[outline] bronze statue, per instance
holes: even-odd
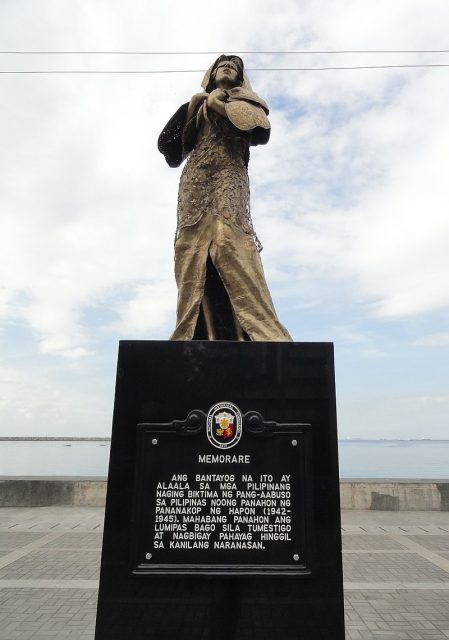
[[[267,105],[252,89],[240,57],[221,55],[207,71],[202,83],[203,92],[195,95],[175,113],[159,136],[158,147],[171,167],[177,167],[188,157],[180,179],[178,203],[178,219],[175,244],[175,274],[178,287],[177,322],[171,340],[209,339],[292,341],[289,333],[278,320],[266,282],[259,254],[261,245],[254,231],[250,215],[248,170],[249,146],[268,143],[270,133]]]

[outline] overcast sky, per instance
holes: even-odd
[[[272,137],[268,145],[252,150],[250,166],[252,220],[264,247],[261,257],[279,316],[297,341],[334,341],[336,352],[337,395],[340,437],[448,438],[449,405],[449,67],[323,71],[248,71],[253,87],[271,106]],[[177,108],[199,90],[203,72],[216,55],[0,55],[0,70],[193,70],[197,73],[81,75],[0,75],[0,213],[1,219],[0,288],[0,436],[110,436],[118,339],[167,339],[174,327],[176,292],[173,273],[173,249],[179,169],[169,169],[156,147],[158,133]],[[220,52],[449,49],[449,3],[445,0],[343,0],[190,2],[170,1],[159,3],[117,0],[0,0],[0,50]],[[449,54],[354,54],[242,55],[248,69],[432,63],[449,65]]]

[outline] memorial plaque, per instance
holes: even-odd
[[[266,423],[258,412],[250,412],[243,416],[237,406],[229,402],[221,402],[213,406],[207,415],[200,410],[193,410],[185,421],[166,424],[142,424],[138,425],[133,528],[133,573],[142,573],[281,573],[310,574],[309,546],[311,521],[311,497],[309,475],[306,468],[311,456],[311,425]]]
[[[129,341],[120,342],[109,470],[95,640],[251,640],[330,640],[344,640],[343,594],[333,349],[331,344],[188,341]]]

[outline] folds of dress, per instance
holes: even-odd
[[[159,138],[158,146],[170,166],[179,166],[187,156],[187,161],[181,175],[179,189],[177,226],[175,244],[175,273],[178,290],[177,321],[171,340],[212,339],[290,341],[291,337],[277,317],[265,278],[259,253],[261,246],[253,228],[250,212],[250,196],[248,174],[249,146],[267,143],[270,133],[267,104],[252,91],[245,73],[242,85],[226,90],[223,116],[207,107],[208,92],[194,96],[191,101],[180,108],[166,125]],[[203,80],[203,88],[210,89],[210,75],[213,65]]]

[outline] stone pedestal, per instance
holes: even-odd
[[[133,639],[182,640],[276,640],[344,640],[339,493],[333,354],[332,344],[225,342],[128,342],[120,343],[97,619],[96,640]]]

